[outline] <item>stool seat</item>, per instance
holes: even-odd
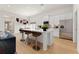
[[[31,44],[31,41],[29,37],[29,34],[31,34],[31,32],[25,32],[26,35],[27,33],[27,39],[26,37],[25,44],[27,42],[28,45]]]
[[[35,37],[37,37],[41,35],[41,33],[36,33],[38,32],[31,34]]]
[[[25,32],[25,34],[31,34],[31,32]]]

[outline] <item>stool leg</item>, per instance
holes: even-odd
[[[36,51],[37,49],[37,36],[36,38]]]
[[[39,51],[40,50],[40,46],[39,48],[37,38],[36,36],[35,45],[34,44],[33,49]]]
[[[29,34],[27,34],[27,38],[26,41],[28,45],[31,44],[31,41],[29,37]]]
[[[27,37],[25,41],[25,44],[27,44],[28,40],[28,35],[27,33]]]
[[[20,41],[25,41],[24,38],[24,33],[22,33],[22,37]]]

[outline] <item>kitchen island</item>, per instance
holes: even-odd
[[[47,50],[49,45],[50,47],[53,43],[53,32],[52,28],[47,30],[48,31],[44,31],[41,29],[33,29],[24,28],[20,29],[20,30],[22,34],[22,39],[24,39],[24,35],[26,35],[23,33],[27,32],[28,33],[33,33],[31,34],[36,33],[40,33],[41,34],[38,38],[38,42],[39,40],[42,44],[43,42],[43,48],[41,49],[46,50]]]

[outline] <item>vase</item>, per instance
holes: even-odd
[[[46,29],[43,29],[43,31],[46,31]]]

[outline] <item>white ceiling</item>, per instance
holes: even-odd
[[[48,11],[52,11],[58,9],[69,7],[73,7],[72,6],[71,4],[42,4],[44,5],[40,4],[0,4],[0,10],[6,11],[9,12],[14,13],[19,15],[28,16],[36,15],[36,14]]]

